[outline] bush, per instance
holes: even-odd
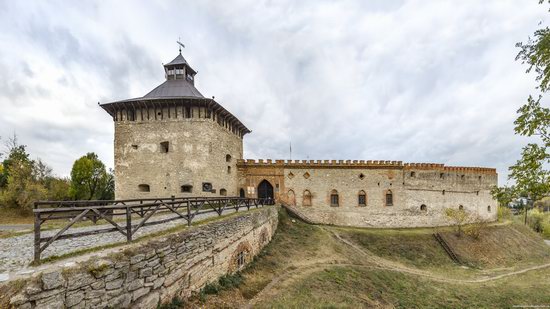
[[[505,206],[499,206],[497,212],[498,220],[501,221],[511,220],[512,218],[512,213],[511,209]]]
[[[543,231],[543,223],[545,220],[545,214],[536,209],[533,209],[527,212],[527,223],[532,229],[538,233],[542,233]]]
[[[477,240],[479,239],[483,231],[487,228],[488,224],[488,222],[482,219],[478,216],[472,219],[478,222],[474,223],[473,223],[469,225],[464,228],[464,234],[465,234]]]

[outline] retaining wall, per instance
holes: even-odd
[[[185,298],[198,291],[207,283],[215,281],[223,275],[237,271],[250,261],[270,240],[278,224],[277,207],[271,206],[194,227],[184,231],[130,245],[114,252],[88,255],[76,263],[59,262],[31,275],[15,278],[0,285],[0,307],[27,308],[157,308],[158,304],[166,302],[177,296]]]

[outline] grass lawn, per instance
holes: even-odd
[[[453,263],[433,237],[434,229],[412,229],[384,230],[319,226],[309,225],[290,217],[282,209],[278,229],[272,241],[239,276],[239,284],[202,294],[184,303],[185,308],[237,308],[248,304],[255,308],[491,308],[507,308],[517,305],[550,305],[550,268],[545,268],[481,283],[471,283],[463,280],[485,278],[530,265],[537,265],[550,262],[547,256],[550,251],[539,236],[511,225],[493,227],[477,241],[465,238],[456,243],[462,253],[476,267],[465,267]],[[490,250],[473,250],[466,245],[471,244],[475,248],[499,241],[503,242],[500,251],[498,246],[490,246]],[[334,232],[356,245],[355,249],[336,238]],[[495,255],[499,257],[496,261],[505,261],[507,267],[494,263],[486,263]],[[398,265],[414,272],[402,271],[392,265]],[[451,229],[437,229],[442,233],[452,233]],[[385,261],[383,265],[372,263],[374,259]],[[362,255],[357,249],[368,251],[371,255]]]

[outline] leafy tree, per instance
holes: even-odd
[[[544,107],[541,103],[543,96],[539,95],[536,99],[530,95],[525,105],[518,109],[518,118],[514,121],[516,134],[529,137],[538,137],[539,142],[529,144],[523,148],[520,160],[514,165],[509,168],[510,172],[509,179],[514,180],[517,192],[525,193],[531,201],[536,201],[550,193],[550,172],[547,168],[550,158],[548,151],[550,146],[550,108]],[[529,37],[526,43],[519,42],[515,45],[521,49],[516,58],[529,66],[525,72],[535,72],[537,82],[539,82],[538,88],[543,94],[550,90],[550,28],[546,28],[535,31],[533,38]],[[525,215],[525,223],[527,223],[527,209]],[[546,1],[540,0],[539,4]]]
[[[457,237],[460,237],[462,234],[462,229],[463,225],[465,225],[469,218],[469,214],[466,211],[462,209],[446,208],[444,211],[447,217],[453,224],[455,226],[456,232]]]
[[[97,199],[103,199],[111,196],[114,186],[111,185],[112,181],[112,177],[110,173],[107,173],[105,166],[99,159],[96,153],[89,153],[74,162],[71,172],[71,182],[70,193],[73,199],[84,199],[88,200]]]
[[[26,161],[19,159],[15,159],[11,161],[9,174],[7,178],[7,184],[6,186],[0,195],[0,199],[4,205],[18,209],[23,213],[28,213],[32,210],[34,201],[44,199],[47,195],[47,191],[45,187],[34,179],[33,161]]]
[[[491,193],[494,199],[498,201],[499,205],[502,207],[508,207],[508,206],[513,200],[516,195],[516,191],[515,187],[511,186],[496,187],[496,186],[491,189]]]

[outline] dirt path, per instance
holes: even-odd
[[[252,308],[257,304],[272,298],[277,295],[284,285],[288,285],[317,271],[330,267],[342,266],[384,270],[419,276],[435,281],[447,283],[462,284],[473,284],[499,280],[500,279],[550,267],[550,263],[538,265],[519,270],[497,275],[491,275],[473,279],[458,279],[439,276],[427,271],[411,268],[399,263],[386,259],[380,257],[348,240],[344,239],[337,233],[324,228],[322,229],[332,234],[340,243],[344,244],[363,256],[367,258],[364,263],[353,263],[346,261],[313,260],[303,264],[290,266],[278,276],[274,278],[253,298],[243,307],[247,309]]]

